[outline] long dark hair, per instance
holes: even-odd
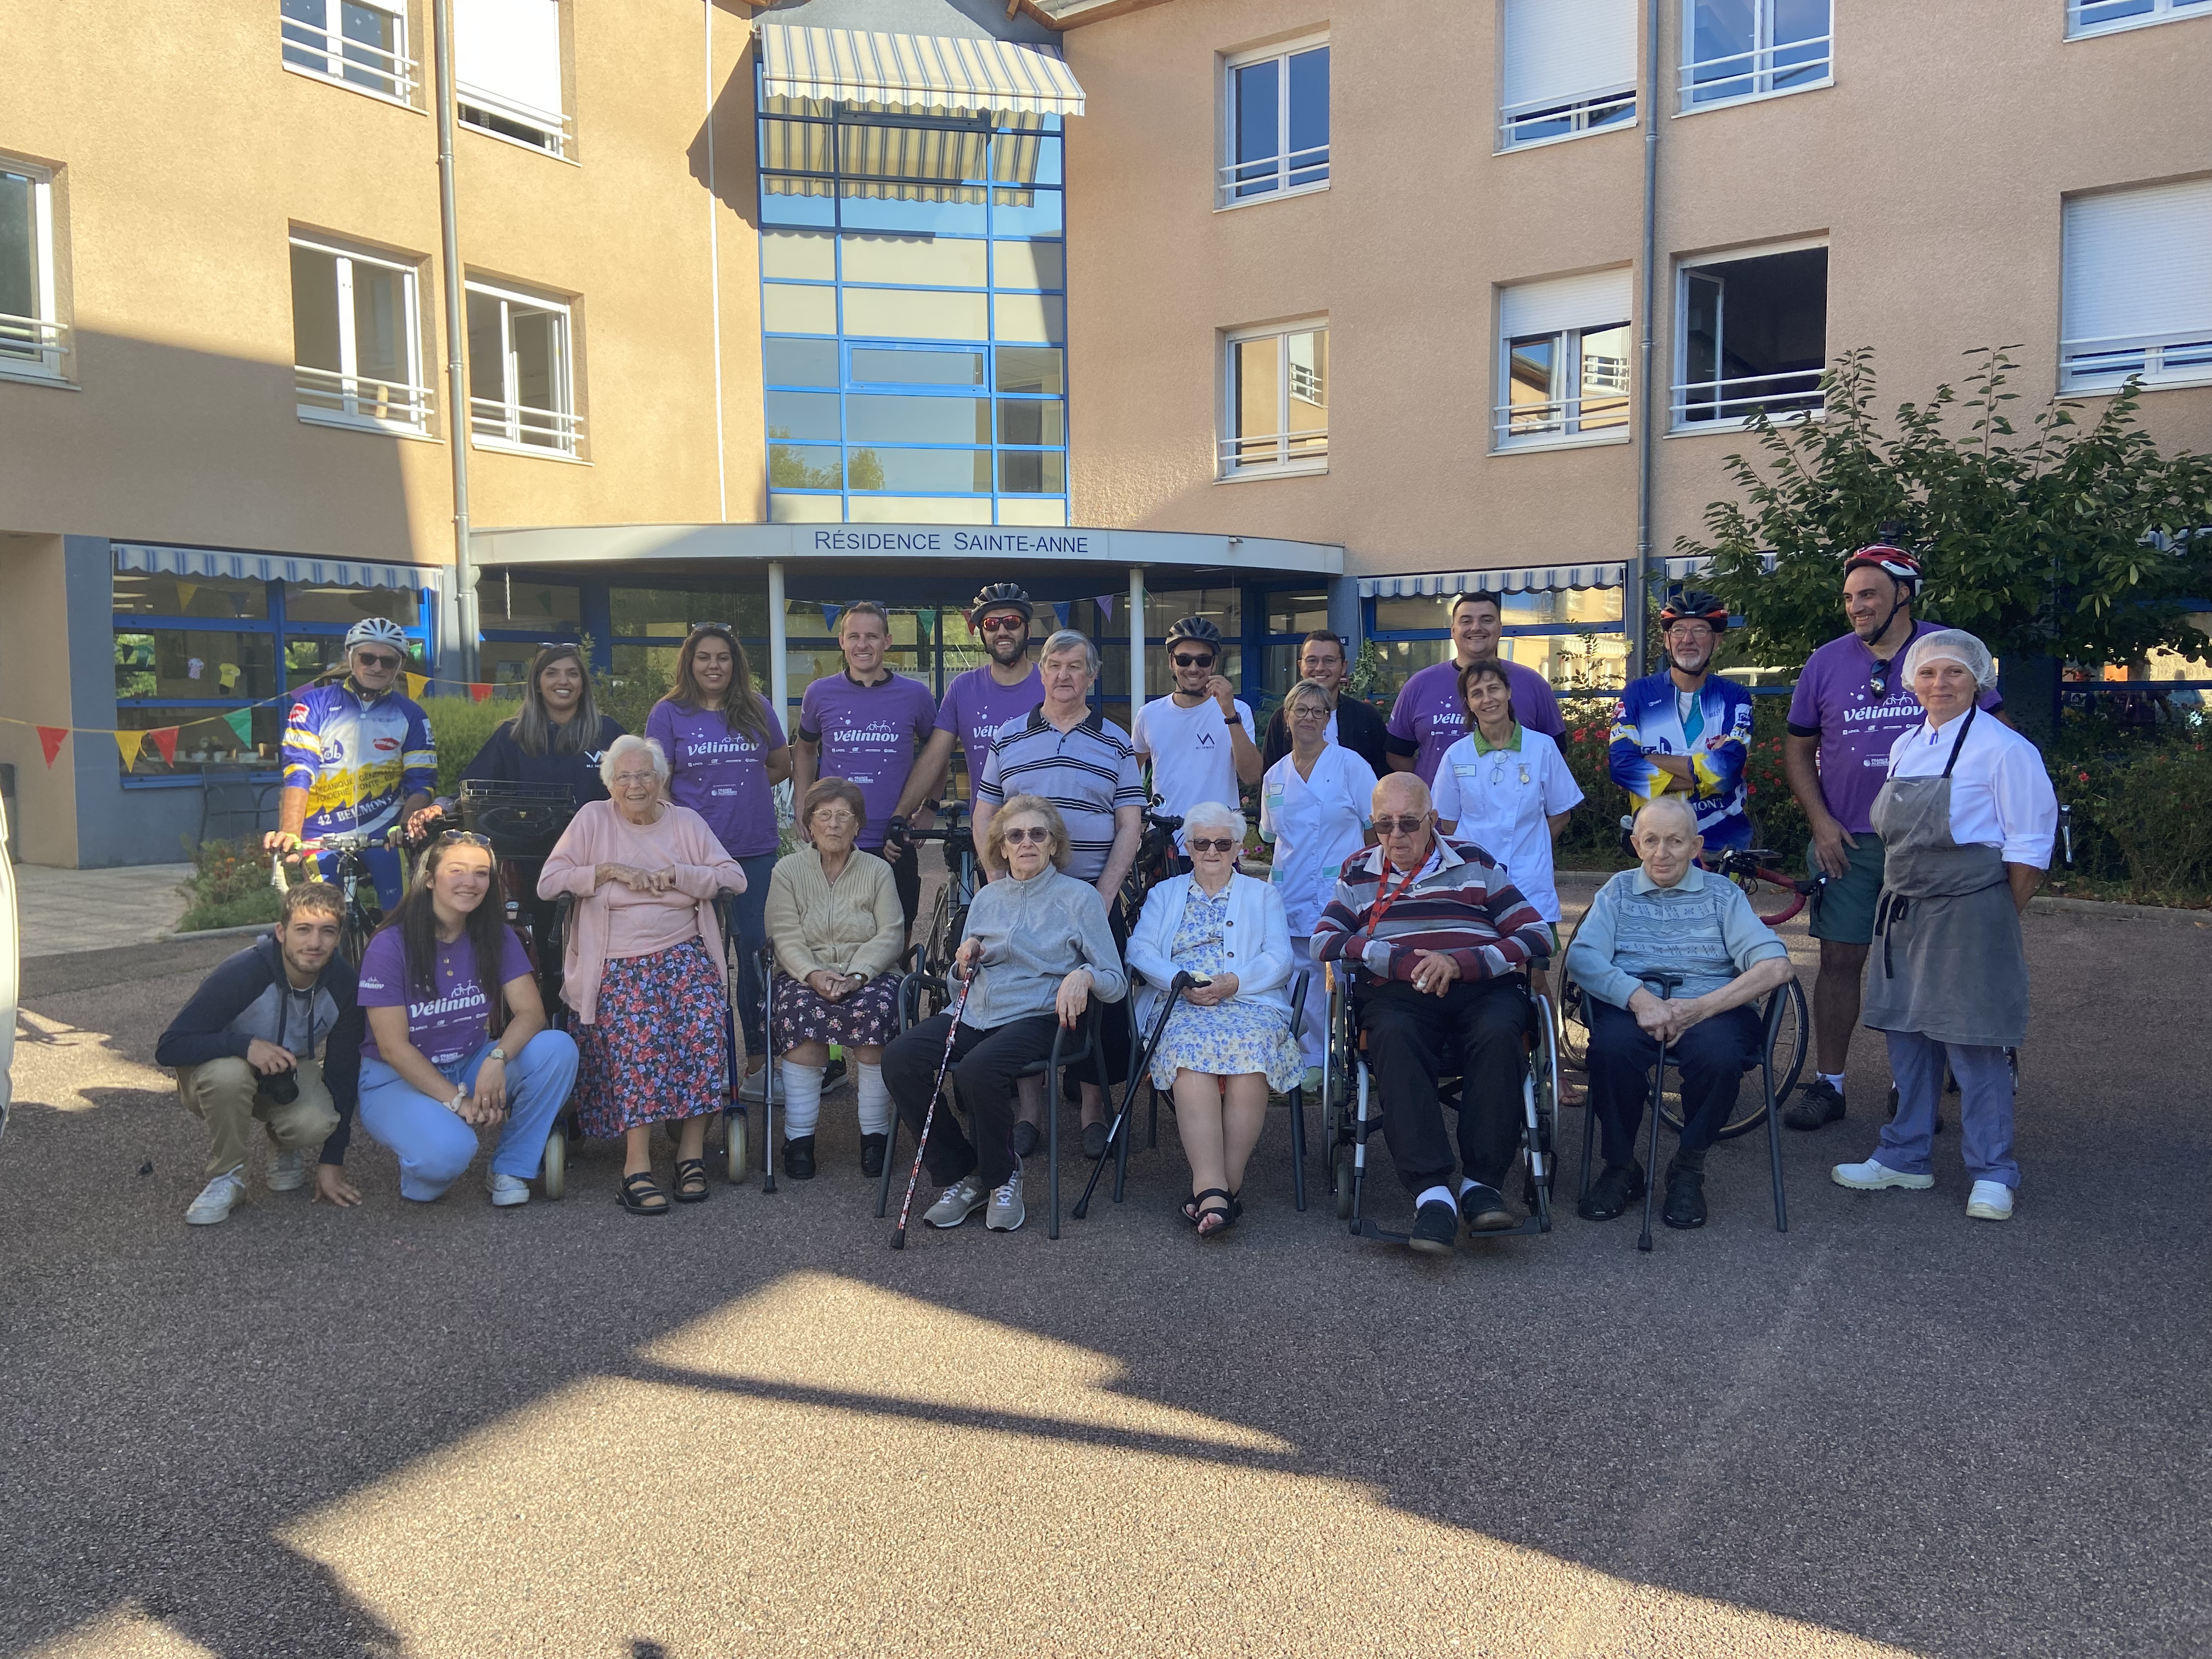
[[[721,624],[708,623],[695,627],[679,650],[674,684],[665,700],[687,713],[699,711],[705,701],[693,670],[698,645],[706,638],[717,638],[726,643],[732,658],[732,676],[720,709],[727,729],[741,732],[765,748],[769,735],[765,701],[755,694],[749,660],[741,644],[731,631]]]
[[[480,846],[450,832],[434,842],[424,855],[418,878],[379,932],[395,927],[399,931],[410,999],[435,1000],[437,994],[435,963],[439,943],[432,889],[435,875],[447,856],[458,848]],[[489,1033],[495,1036],[507,1025],[501,975],[507,933],[495,860],[483,901],[464,918],[463,934],[471,946],[478,981],[489,1006]],[[489,859],[489,848],[480,848]]]
[[[597,745],[600,725],[588,666],[578,645],[552,642],[543,647],[532,662],[523,693],[522,706],[514,722],[518,746],[535,758],[552,752],[579,755]],[[575,660],[582,676],[582,688],[574,716],[565,726],[555,726],[545,706],[539,682],[544,670],[563,660]]]

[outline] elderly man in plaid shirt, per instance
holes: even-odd
[[[1379,846],[1345,861],[1338,885],[1312,936],[1312,957],[1356,966],[1358,1019],[1369,1037],[1368,1060],[1381,1085],[1385,1138],[1399,1175],[1419,1206],[1410,1247],[1437,1254],[1454,1247],[1462,1219],[1473,1231],[1498,1231],[1518,1224],[1499,1190],[1518,1149],[1527,1021],[1526,966],[1553,951],[1551,929],[1490,854],[1474,843],[1440,838],[1429,792],[1416,775],[1400,773],[1382,780],[1372,798]],[[1456,1073],[1462,1079],[1457,1178],[1438,1092],[1438,1076]]]

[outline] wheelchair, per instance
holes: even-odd
[[[1326,963],[1328,1021],[1321,1107],[1329,1159],[1328,1178],[1339,1218],[1347,1221],[1351,1235],[1403,1244],[1410,1235],[1388,1229],[1362,1213],[1368,1142],[1382,1128],[1382,1113],[1375,1096],[1377,1085],[1366,1058],[1366,1036],[1357,1023],[1355,981],[1364,975],[1339,961]],[[1551,1201],[1556,1183],[1560,1073],[1556,1017],[1548,996],[1531,990],[1524,980],[1520,983],[1525,1007],[1522,1142],[1522,1201],[1528,1212],[1519,1226],[1480,1235],[1486,1238],[1543,1234],[1552,1231]],[[1439,1078],[1439,1098],[1454,1111],[1460,1109],[1462,1079]]]

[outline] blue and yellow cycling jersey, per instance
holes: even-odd
[[[309,840],[330,834],[376,834],[397,823],[403,801],[412,793],[432,793],[436,784],[436,757],[429,723],[421,706],[395,690],[366,701],[345,682],[315,686],[298,694],[289,712],[283,744],[284,787],[307,790],[309,799],[301,836]]]
[[[1668,670],[1632,683],[1625,690],[1610,736],[1609,768],[1612,777],[1628,793],[1637,811],[1656,795],[1671,791],[1691,805],[1708,849],[1748,847],[1753,831],[1747,807],[1744,775],[1753,727],[1753,702],[1747,690],[1718,675],[1710,675],[1694,699],[1679,692]],[[1653,753],[1687,757],[1694,776],[1687,785],[1650,761]]]

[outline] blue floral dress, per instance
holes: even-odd
[[[1185,1000],[1177,1003],[1152,1059],[1150,1078],[1156,1089],[1169,1090],[1178,1069],[1222,1077],[1264,1073],[1272,1089],[1285,1091],[1301,1081],[1304,1061],[1285,1017],[1264,1007],[1234,1001],[1202,1008]],[[1215,976],[1226,971],[1225,945],[1231,888],[1211,898],[1193,881],[1168,954],[1177,967],[1199,975]]]

